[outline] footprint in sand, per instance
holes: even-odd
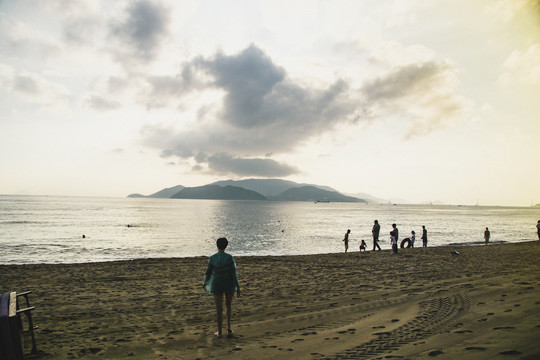
[[[398,319],[392,319],[391,322],[393,323],[401,321]]]
[[[494,327],[493,330],[511,330],[516,328],[512,326],[503,326],[501,327]]]
[[[465,349],[465,350],[472,351],[486,351],[487,349],[483,347],[468,347],[466,348]]]
[[[458,334],[468,333],[472,333],[474,331],[468,330],[462,330],[454,332]]]
[[[509,351],[504,351],[498,353],[501,355],[521,355],[521,352],[516,350],[507,350]]]
[[[428,354],[429,356],[434,357],[439,355],[444,354],[444,352],[439,350],[435,350],[437,351],[432,351],[429,353]]]

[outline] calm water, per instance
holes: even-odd
[[[423,224],[428,229],[429,247],[453,244],[483,244],[483,232],[486,225],[491,229],[492,242],[518,242],[536,240],[535,226],[540,216],[540,208],[374,205],[337,203],[193,200],[107,198],[24,196],[0,196],[0,264],[88,262],[157,257],[178,257],[207,256],[215,252],[215,239],[225,235],[230,241],[229,252],[235,255],[280,255],[343,252],[343,236],[347,228],[351,228],[350,249],[357,252],[360,240],[364,239],[371,250],[371,229],[375,218],[381,225],[381,248],[390,249],[388,234],[394,221],[400,230],[400,239],[410,236],[410,230],[416,230],[418,245]]]

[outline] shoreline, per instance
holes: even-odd
[[[162,260],[187,259],[208,258],[211,254],[206,255],[187,256],[183,257],[181,256],[175,257],[168,256],[160,257],[146,257],[123,259],[103,260],[80,262],[66,262],[14,263],[0,263],[0,266],[14,266],[37,265],[66,265],[89,264],[95,264],[149,260]],[[236,258],[245,258],[252,257],[256,258],[261,257],[285,257],[308,256],[321,256],[345,253],[342,250],[334,252],[329,252],[305,254],[272,254],[250,255],[235,255],[234,252],[229,252]],[[451,243],[443,245],[428,245],[428,248],[446,248],[463,247],[465,248],[479,246],[486,246],[484,241],[474,241],[459,243]],[[513,241],[499,240],[491,241],[487,246],[517,244],[535,242],[539,240],[531,240]],[[354,247],[350,247],[348,253],[359,253],[361,252]],[[368,249],[364,252],[371,253],[372,240],[368,240]],[[417,244],[418,246],[413,249],[421,249],[421,240],[417,240]],[[391,248],[384,248],[383,251],[391,251]],[[378,244],[382,244],[380,240]]]
[[[378,358],[393,356],[415,359],[490,359],[502,356],[506,359],[531,359],[540,357],[540,350],[534,345],[540,334],[540,241],[472,246],[443,246],[400,250],[393,256],[391,250],[307,255],[235,256],[243,297],[234,298],[232,325],[236,336],[231,339],[214,339],[215,321],[213,298],[200,289],[208,257],[138,259],[88,263],[52,264],[0,265],[0,291],[32,291],[30,297],[35,325],[38,354],[28,359],[133,359],[213,359],[270,359],[274,358],[299,359]],[[461,255],[452,255],[451,250],[457,250]]]

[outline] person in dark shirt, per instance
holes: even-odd
[[[422,235],[421,240],[422,238],[423,247],[427,247],[427,241],[428,243],[427,235],[427,231],[425,227],[426,226],[422,226]]]
[[[378,243],[379,236],[380,230],[380,226],[377,219],[374,221],[374,225],[372,229],[373,239],[373,251],[375,251],[377,247],[380,252],[381,249]]]
[[[218,338],[222,338],[223,295],[225,295],[226,310],[227,316],[227,330],[228,336],[232,336],[231,322],[232,306],[232,299],[236,290],[238,298],[240,295],[240,287],[238,279],[235,261],[230,254],[224,253],[229,241],[225,237],[217,239],[218,252],[210,257],[208,263],[203,284],[203,286],[209,294],[213,294],[216,306],[217,314],[217,322],[218,330],[215,334]]]
[[[348,249],[349,235],[351,231],[349,228],[345,234],[344,239],[341,241],[344,241],[345,251],[346,253]]]

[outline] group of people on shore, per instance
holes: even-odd
[[[373,243],[373,247],[372,251],[380,251],[379,238],[381,228],[378,220],[374,220],[374,224],[372,230]],[[393,253],[397,253],[398,249],[399,234],[399,230],[394,222],[392,225],[392,229],[390,232],[390,240],[393,252]],[[427,247],[428,238],[427,237],[427,230],[423,224],[422,229],[422,234],[421,238],[423,247]],[[352,230],[348,229],[345,234],[343,241],[344,242],[345,252],[347,252],[349,247],[349,236]],[[411,237],[404,239],[404,241],[408,240],[410,244],[408,247],[414,248],[416,235],[414,229],[411,233]],[[367,251],[367,244],[362,239],[359,247],[360,251]]]
[[[218,331],[214,335],[220,339],[222,336],[223,310],[223,300],[225,300],[226,313],[227,317],[227,336],[232,338],[233,334],[231,327],[232,301],[235,291],[240,297],[240,288],[236,268],[236,264],[232,256],[224,252],[229,242],[224,238],[219,238],[216,243],[218,252],[210,257],[202,286],[208,293],[213,295],[216,307],[217,327]],[[373,246],[372,251],[381,250],[379,243],[379,237],[381,228],[378,220],[375,220],[372,228]],[[399,230],[394,222],[390,234],[390,239],[394,255],[398,250]],[[427,247],[427,230],[423,224],[421,238],[423,247]],[[345,246],[345,252],[348,252],[350,229],[348,229],[345,234],[343,241]],[[415,244],[415,231],[413,230],[410,238],[406,238],[410,243],[410,247],[414,248]],[[491,235],[487,226],[484,233],[485,244],[488,244]],[[361,240],[360,247],[360,251],[367,251],[367,245],[365,241]],[[540,219],[536,225],[539,241],[540,239]]]

